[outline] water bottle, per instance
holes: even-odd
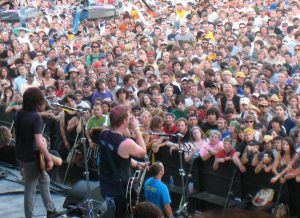
[[[175,186],[174,185],[174,181],[173,176],[170,176],[170,181],[169,182],[171,187]]]
[[[189,182],[188,185],[188,193],[193,193],[193,182]]]

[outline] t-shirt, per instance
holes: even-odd
[[[43,124],[41,116],[36,112],[31,112],[21,111],[17,113],[14,124],[15,125],[16,135],[16,158],[21,161],[26,162],[31,162],[35,160],[35,152],[37,149],[34,135],[37,134],[41,134],[42,132],[42,124]]]
[[[161,181],[152,177],[145,182],[144,188],[145,192],[145,196],[146,200],[154,204],[160,208],[162,212],[163,210],[164,212],[163,205],[171,204],[171,200],[167,186]]]
[[[217,153],[223,150],[224,149],[223,144],[222,140],[221,142],[220,140],[217,144],[213,145],[209,144],[211,143],[209,142],[206,144],[204,146],[200,151],[200,155],[201,157],[206,156],[209,154],[208,150],[212,150],[216,152]]]
[[[90,129],[94,127],[104,126],[108,126],[110,125],[110,121],[108,116],[106,115],[101,115],[100,117],[92,116],[88,121],[87,125],[87,129]]]
[[[182,111],[178,111],[180,110],[176,109],[171,112],[171,113],[175,115],[176,119],[183,118],[185,118],[186,120],[187,116],[187,110],[185,109]]]
[[[219,152],[215,155],[217,157],[215,158],[220,158],[231,157],[231,159],[236,151],[233,149],[232,149],[227,152],[225,152],[224,148],[223,150]]]
[[[212,130],[218,130],[218,128],[217,124],[210,124],[206,122],[204,123],[199,127],[203,130],[202,131],[207,135],[205,136],[209,136],[209,131]]]
[[[102,101],[106,101],[104,100],[111,102],[109,101],[113,101],[113,97],[110,91],[103,92],[105,93],[99,92],[98,91],[94,93],[92,97],[92,103],[94,106],[95,100],[96,98],[100,98],[101,100]]]

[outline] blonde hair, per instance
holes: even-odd
[[[11,138],[11,134],[9,129],[8,128],[4,126],[0,126],[0,147],[2,147],[8,145],[9,142]]]

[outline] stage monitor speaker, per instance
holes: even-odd
[[[66,208],[70,208],[68,207],[76,206],[81,203],[86,199],[87,195],[87,184],[85,180],[80,180],[74,185],[66,198],[63,207]],[[99,182],[90,181],[89,183],[90,187],[91,199],[99,202],[103,202],[104,201],[101,195]]]

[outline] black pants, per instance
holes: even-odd
[[[127,212],[127,201],[124,197],[120,196],[103,196],[107,204],[107,208],[109,209],[113,209],[115,212],[115,218],[128,218],[132,216]]]

